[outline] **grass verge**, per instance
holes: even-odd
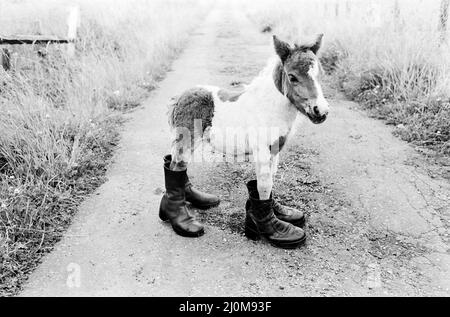
[[[36,46],[10,47],[12,70],[7,72],[0,68],[0,162],[0,296],[14,295],[18,292],[31,271],[38,265],[45,254],[51,251],[70,223],[81,201],[105,181],[105,173],[119,139],[118,128],[123,121],[122,113],[138,106],[154,88],[182,47],[191,29],[200,22],[210,5],[206,2],[173,0],[167,1],[91,1],[78,0],[81,10],[81,22],[76,43],[76,56],[69,59],[63,46]],[[26,21],[32,21],[29,15],[38,17],[42,22],[41,29],[43,33],[57,34],[63,27],[57,17],[64,16],[69,2],[46,0],[38,3],[31,1],[8,1],[2,4],[1,18],[2,30],[11,34],[32,32],[32,28],[26,31]],[[56,10],[61,14],[45,15]],[[13,28],[16,20],[18,29]]]

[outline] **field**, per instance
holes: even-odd
[[[447,156],[450,154],[450,72],[450,52],[448,36],[446,42],[442,39],[445,34],[440,29],[440,5],[447,2],[438,0],[426,1],[416,0],[410,1],[400,0],[396,1],[384,0],[373,1],[359,0],[339,1],[331,0],[311,1],[266,1],[258,1],[258,7],[248,4],[247,11],[249,15],[262,31],[269,30],[292,41],[302,41],[307,36],[319,33],[325,33],[325,49],[322,54],[323,67],[333,78],[333,82],[346,92],[349,97],[359,102],[374,115],[397,127],[396,132],[401,138],[409,142],[432,149]]]
[[[53,246],[69,223],[81,199],[90,193],[104,181],[104,174],[114,147],[118,140],[118,129],[122,119],[122,113],[138,106],[150,91],[154,89],[170,63],[182,47],[189,32],[200,20],[201,15],[207,10],[209,4],[196,1],[109,1],[77,1],[81,9],[81,22],[76,43],[76,56],[68,59],[63,46],[37,47],[25,46],[12,48],[11,63],[15,71],[5,72],[0,68],[0,165],[0,294],[8,294],[15,291],[23,278]],[[32,34],[40,23],[39,32],[65,36],[68,5],[74,2],[50,1],[2,1],[0,5],[1,34]]]

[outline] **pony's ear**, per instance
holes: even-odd
[[[280,58],[283,63],[285,62],[291,52],[291,49],[288,43],[285,42],[278,39],[276,35],[273,35],[273,39],[275,50],[277,54]]]
[[[322,39],[324,34],[319,34],[316,39],[314,43],[310,48],[313,53],[316,54],[319,50],[322,44]]]

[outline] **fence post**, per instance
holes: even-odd
[[[450,0],[441,0],[440,12],[438,29],[440,33],[440,44],[444,43],[446,40],[447,30],[448,12]]]
[[[71,7],[69,15],[67,21],[68,30],[67,37],[68,41],[69,39],[69,43],[67,47],[67,53],[69,57],[73,57],[75,54],[75,44],[74,42],[76,38],[77,34],[77,30],[79,23],[79,18],[80,14],[79,7]]]
[[[347,0],[346,3],[346,14],[348,18],[351,14],[351,7],[349,1]]]
[[[394,13],[394,17],[395,21],[398,21],[400,17],[400,8],[398,0],[395,0],[393,12]]]
[[[0,56],[1,64],[4,70],[6,71],[10,70],[11,65],[10,60],[10,53],[8,49],[0,49]]]
[[[395,0],[394,5],[392,12],[393,25],[396,32],[401,31],[401,30],[403,27],[403,21],[401,15],[401,10],[399,0]]]

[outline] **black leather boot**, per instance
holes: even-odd
[[[269,199],[272,201],[272,206],[275,216],[279,219],[283,221],[288,222],[298,227],[303,227],[305,223],[304,213],[294,208],[284,206],[280,204],[272,198],[272,192]],[[257,188],[257,180],[252,180],[247,183],[247,187],[249,192],[249,196],[255,196],[255,193],[258,193]],[[250,207],[251,201],[249,197],[246,203],[246,212]]]
[[[186,197],[186,201],[190,202],[194,207],[201,209],[206,209],[220,205],[220,199],[215,195],[210,194],[202,192],[198,190],[193,186],[188,177],[186,177],[185,189]],[[164,158],[164,164],[169,167],[171,162],[171,155],[166,155]]]
[[[281,220],[276,217],[275,218],[272,200],[260,200],[258,192],[251,192],[250,199],[250,206],[246,214],[245,225],[245,234],[249,239],[258,240],[261,236],[266,238],[273,246],[288,249],[293,249],[303,244],[306,239],[306,234],[302,229]]]
[[[181,236],[190,237],[198,237],[204,234],[204,229],[202,224],[196,220],[194,216],[189,211],[186,205],[185,186],[187,179],[186,171],[171,171],[168,166],[164,163],[165,185],[166,191],[161,200],[159,214],[161,220],[170,222],[175,232]]]

